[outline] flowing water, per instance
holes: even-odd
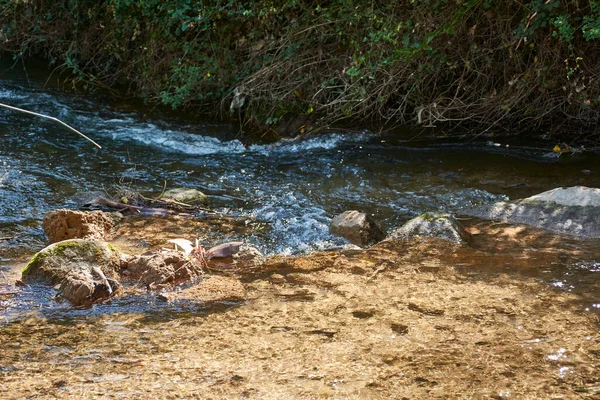
[[[388,232],[423,211],[460,212],[460,208],[530,195],[559,186],[583,185],[600,188],[599,156],[582,154],[558,157],[551,153],[551,144],[542,141],[535,146],[490,146],[485,140],[473,143],[429,144],[406,140],[412,133],[381,136],[365,131],[361,133],[335,133],[263,145],[244,145],[230,125],[192,122],[184,116],[140,106],[123,106],[101,97],[61,93],[17,72],[4,72],[5,79],[0,82],[0,102],[56,117],[84,132],[103,146],[102,151],[55,122],[0,108],[0,266],[14,266],[20,255],[28,256],[46,245],[41,223],[45,211],[63,207],[76,209],[78,196],[92,190],[113,193],[119,186],[154,195],[166,188],[187,187],[200,189],[211,196],[211,207],[230,215],[250,217],[270,226],[268,233],[234,238],[251,242],[266,254],[292,254],[338,247],[345,242],[328,234],[328,223],[334,215],[348,209],[359,209],[372,214]]]
[[[246,304],[224,304],[210,308],[197,304],[163,303],[154,296],[128,296],[83,310],[54,300],[54,289],[34,284],[19,294],[0,292],[0,346],[7,358],[0,358],[0,383],[4,378],[11,398],[46,396],[78,398],[112,398],[113,392],[122,398],[141,398],[155,390],[169,398],[193,396],[199,386],[226,395],[247,397],[256,387],[268,388],[275,369],[313,368],[289,378],[296,386],[273,386],[274,398],[295,397],[298,387],[306,387],[306,398],[344,387],[344,379],[362,370],[353,366],[357,362],[372,373],[390,368],[389,374],[375,382],[393,396],[399,386],[414,394],[439,367],[438,358],[456,354],[446,387],[460,381],[473,370],[489,370],[492,387],[527,381],[530,365],[544,365],[550,381],[576,380],[594,369],[594,333],[589,316],[600,312],[600,270],[597,240],[582,240],[549,234],[529,243],[482,241],[458,249],[409,248],[406,257],[397,252],[393,264],[402,266],[372,281],[359,275],[373,267],[374,261],[364,254],[340,256],[357,267],[340,279],[335,273],[294,273],[282,284],[266,283],[260,278],[246,284],[252,299]],[[119,102],[99,96],[64,94],[27,75],[6,70],[0,78],[0,102],[56,117],[87,134],[104,147],[100,150],[55,122],[0,108],[0,289],[11,286],[30,256],[47,244],[40,224],[47,210],[78,207],[81,196],[94,190],[113,194],[122,187],[155,196],[165,188],[190,187],[209,194],[211,208],[269,226],[258,233],[221,232],[225,238],[249,241],[267,255],[299,255],[342,246],[346,242],[329,234],[327,225],[334,215],[350,208],[369,212],[388,232],[426,210],[459,213],[462,208],[528,196],[560,186],[582,185],[600,188],[600,156],[584,153],[557,157],[548,141],[490,144],[486,140],[442,144],[408,139],[416,134],[409,132],[380,136],[367,131],[352,134],[339,132],[264,145],[243,143],[230,125],[196,122],[182,114]],[[401,337],[406,355],[414,350],[409,368],[423,368],[413,381],[393,381],[411,370],[397,363],[392,352]],[[317,348],[339,361],[329,374],[336,379],[312,378],[321,360],[311,358]],[[517,359],[515,366],[504,372],[488,361],[503,354],[505,366]],[[497,336],[475,342],[469,338],[484,335],[483,327],[493,327]],[[444,346],[458,340],[459,351],[449,353]],[[277,348],[266,356],[262,352],[267,342]],[[182,386],[178,381],[191,369],[195,371]],[[61,366],[51,374],[45,369],[49,362]],[[376,364],[376,352],[386,355],[384,364]],[[426,324],[436,317],[435,336]],[[513,392],[526,394],[534,382]],[[537,364],[529,360],[537,350],[541,354]],[[389,329],[386,320],[400,312]],[[489,343],[499,344],[483,357]],[[355,307],[353,313],[339,314],[346,307]],[[76,369],[81,379],[69,375]],[[254,365],[263,365],[261,376]],[[420,349],[432,349],[430,357]],[[506,337],[521,338],[504,343]],[[362,320],[379,322],[362,325]]]

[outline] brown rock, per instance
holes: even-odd
[[[110,297],[115,294],[120,287],[119,283],[113,279],[107,278],[99,268],[95,267],[88,270],[71,273],[61,282],[60,288],[61,296],[69,301],[76,306],[87,306],[98,300],[104,299]]]
[[[53,243],[69,239],[104,239],[109,233],[115,224],[113,218],[106,213],[99,211],[84,212],[62,209],[48,212],[44,217],[43,224],[43,228],[51,243]]]
[[[186,257],[183,253],[176,251],[168,250],[149,252],[138,256],[134,256],[127,260],[126,274],[131,278],[139,280],[139,284],[152,288],[157,288],[163,286],[176,284],[192,280],[202,275],[201,264],[194,259]]]
[[[336,216],[331,222],[329,230],[331,234],[345,238],[353,244],[361,247],[368,246],[385,239],[385,234],[367,214],[354,210],[350,210]]]
[[[71,239],[50,245],[36,254],[22,272],[22,278],[25,283],[42,282],[54,285],[61,283],[63,279],[72,274],[79,274],[91,273],[91,269],[98,269],[103,274],[110,278],[118,278],[120,267],[120,255],[116,249],[107,243],[97,240]]]
[[[96,240],[72,239],[52,244],[36,254],[22,272],[22,281],[29,283],[42,282],[57,286],[61,292],[61,296],[77,306],[88,305],[99,299],[110,297],[120,286],[116,280],[120,267],[119,253],[110,244]]]
[[[210,253],[215,249],[230,245],[229,243],[212,248],[208,253],[207,265],[209,269],[221,271],[234,270],[242,270],[257,267],[265,262],[265,258],[259,250],[254,247],[238,242],[231,242],[235,245],[236,249],[235,253],[231,255],[218,257],[213,254],[229,254],[229,251]],[[230,247],[226,247],[226,250],[230,250]]]

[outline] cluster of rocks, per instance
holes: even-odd
[[[552,189],[527,198],[510,202],[499,202],[489,205],[461,210],[462,215],[514,224],[526,224],[534,227],[584,238],[600,238],[600,189],[581,186]],[[469,240],[469,234],[454,216],[444,213],[424,213],[412,219],[386,236],[373,219],[364,213],[355,210],[346,211],[332,219],[330,233],[344,238],[356,245],[362,247],[368,246],[383,240],[414,237],[430,237],[442,239],[459,244],[466,244]]]
[[[187,250],[157,249],[138,255],[126,255],[105,241],[120,218],[100,211],[84,212],[68,210],[55,210],[46,214],[43,225],[51,244],[35,255],[23,271],[23,282],[43,282],[54,286],[61,296],[75,305],[89,305],[96,301],[114,296],[119,292],[125,282],[151,290],[170,290],[181,284],[205,284],[204,288],[212,288],[209,297],[216,293],[213,287],[217,280],[206,286],[208,272],[224,273],[229,271],[250,270],[263,264],[266,259],[257,249],[241,242],[230,242],[202,252],[189,244]],[[525,224],[552,231],[588,238],[600,238],[600,189],[579,186],[567,188],[558,188],[527,198],[511,202],[500,202],[490,205],[461,211],[463,215],[515,224]],[[438,213],[427,213],[417,216],[387,235],[369,215],[351,209],[333,218],[330,227],[330,233],[346,239],[355,246],[366,247],[385,240],[416,237],[431,237],[446,240],[460,245],[470,242],[469,234],[453,215]],[[203,290],[196,285],[182,291],[182,296],[192,296]],[[224,282],[237,294],[243,286],[238,280]],[[182,238],[171,242],[186,243]]]
[[[121,214],[98,211],[78,211],[62,209],[48,212],[44,217],[43,228],[51,244],[36,254],[22,271],[22,280],[26,283],[43,283],[51,285],[58,291],[58,296],[67,300],[76,306],[88,306],[96,302],[119,294],[124,285],[156,291],[173,291],[177,288],[177,295],[172,294],[169,298],[177,298],[179,294],[186,299],[193,297],[204,302],[216,298],[213,285],[218,281],[230,288],[232,292],[220,292],[223,301],[241,300],[240,291],[241,283],[234,279],[214,276],[215,271],[221,273],[254,267],[264,262],[264,258],[258,249],[241,242],[226,243],[204,252],[199,249],[186,250],[159,248],[137,255],[124,254],[115,246],[106,241],[122,218]],[[191,201],[189,196],[198,196],[198,193],[176,192],[182,197],[177,200]]]

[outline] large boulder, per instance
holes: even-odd
[[[102,240],[108,235],[115,224],[115,219],[109,214],[99,211],[83,212],[64,209],[50,211],[44,215],[43,228],[51,243],[54,243],[70,239],[95,239]]]
[[[345,238],[353,244],[359,246],[363,247],[371,245],[385,239],[385,234],[374,221],[367,214],[354,210],[350,210],[342,213],[334,217],[330,224],[329,230],[331,234]]]
[[[120,258],[118,252],[111,246],[103,241],[79,239],[73,239],[52,244],[36,254],[22,272],[22,280],[28,283],[41,282],[53,285],[60,284],[61,295],[76,305],[87,305],[96,300],[110,296],[118,289],[117,279],[119,275],[120,265]]]
[[[458,221],[451,215],[447,214],[429,213],[424,213],[410,220],[400,228],[391,233],[390,239],[405,237],[429,237],[442,239],[459,244],[463,244],[467,241],[469,236]]]
[[[600,238],[600,189],[580,186],[553,189],[524,199],[511,202],[498,202],[490,205],[462,211],[463,214],[491,220],[498,220],[509,223],[517,223],[529,225],[551,231],[564,233],[580,237],[595,238]]]

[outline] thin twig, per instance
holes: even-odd
[[[51,120],[56,122],[68,128],[87,140],[100,149],[102,148],[101,146],[87,136],[82,133],[69,125],[58,119],[54,117],[34,112],[15,107],[0,103],[0,106],[9,109],[33,115]]]

